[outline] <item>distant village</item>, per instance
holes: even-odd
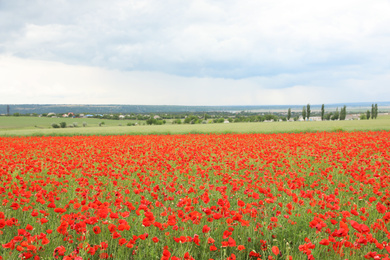
[[[183,113],[178,112],[174,113],[72,113],[74,112],[58,113],[50,112],[41,114],[33,113],[22,114],[20,113],[10,113],[9,106],[6,114],[1,114],[1,116],[28,116],[58,118],[92,118],[112,120],[132,120],[143,121],[147,124],[164,124],[168,123],[177,124],[197,124],[220,123],[251,122],[259,122],[298,121],[313,121],[336,120],[356,120],[373,119],[380,115],[388,115],[388,111],[379,113],[378,108],[373,103],[372,109],[365,112],[356,113],[348,113],[345,106],[339,112],[338,108],[333,111],[322,111],[317,109],[314,111],[310,111],[310,105],[303,107],[302,111],[288,109],[287,111],[268,112],[248,111],[232,111],[228,112],[224,111],[205,112]]]
[[[69,112],[70,113],[58,114],[54,113],[42,114],[38,115],[38,117],[47,116],[45,117],[58,118],[97,118],[117,120],[146,120],[152,118],[157,120],[164,119],[174,119],[176,118],[185,119],[189,117],[196,117],[203,120],[205,116],[200,115],[196,116],[192,115],[186,115],[182,116],[165,114],[163,115],[157,115],[149,114],[143,115],[125,114],[127,115],[119,114],[76,114]],[[287,119],[287,113],[270,114],[272,116],[265,116],[268,114],[260,113],[260,118],[257,114],[259,120],[262,115],[265,119],[261,122],[289,121],[291,122],[296,121],[324,121],[320,116],[313,116],[304,119],[302,115],[293,118]],[[347,114],[345,120],[361,120],[361,114]],[[234,122],[234,119],[239,118],[238,114],[227,115],[227,119],[222,122],[227,123]],[[225,116],[210,114],[212,115],[207,114],[205,119],[214,118],[220,118]],[[250,120],[252,116],[243,116]],[[379,115],[388,115],[388,113],[382,113]],[[326,120],[332,120],[330,119],[323,119]]]

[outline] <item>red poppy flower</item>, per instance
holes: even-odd
[[[231,237],[229,237],[228,242],[229,247],[235,247],[236,245],[236,241]]]
[[[279,255],[280,252],[278,247],[277,246],[273,246],[271,249],[272,251],[275,255]]]
[[[244,250],[245,250],[245,246],[243,245],[239,245],[238,247],[237,245],[237,250],[241,251]]]
[[[128,241],[124,238],[122,238],[118,240],[118,243],[120,246],[126,244],[127,242]]]
[[[206,225],[204,225],[202,229],[203,234],[204,233],[208,233],[209,232],[211,228]]]
[[[98,226],[94,226],[93,228],[93,232],[96,234],[100,234],[101,230],[102,229]]]

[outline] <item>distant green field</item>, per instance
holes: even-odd
[[[78,127],[82,127],[84,122],[87,123],[87,127],[98,127],[99,123],[103,122],[107,126],[119,126],[119,124],[125,125],[130,122],[135,123],[145,123],[145,121],[131,120],[109,120],[93,118],[60,118],[38,117],[19,117],[9,116],[11,117],[2,116],[0,119],[0,133],[2,130],[31,129],[41,129],[50,128],[53,123],[57,124],[61,122],[66,122],[68,126],[77,122]]]
[[[70,118],[48,118],[26,117],[0,117],[0,136],[19,136],[42,135],[50,136],[53,135],[121,135],[126,134],[133,135],[138,134],[142,135],[149,134],[177,134],[200,133],[270,133],[293,132],[341,131],[359,131],[390,130],[390,116],[381,116],[374,120],[334,121],[310,122],[275,122],[215,124],[179,125],[175,125],[168,123],[165,125],[149,125],[125,126],[130,122],[138,122],[127,120],[105,120],[89,118],[88,119]],[[79,125],[73,128],[55,129],[51,128],[51,123],[58,123],[64,121],[69,125],[75,122]],[[98,127],[100,122],[105,122],[104,126]],[[87,123],[87,127],[83,127],[83,122]],[[144,124],[144,120],[139,123]]]

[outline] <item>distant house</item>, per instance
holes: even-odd
[[[125,117],[125,115],[119,115],[119,119],[124,119]]]
[[[226,124],[227,123],[231,123],[227,120],[225,120],[224,123]]]
[[[360,114],[347,114],[345,120],[360,120]]]
[[[310,117],[308,121],[322,121],[320,116],[316,116],[318,117]]]
[[[62,117],[64,118],[68,118],[68,114],[63,114]]]
[[[152,118],[156,119],[160,119],[160,116],[156,115]]]

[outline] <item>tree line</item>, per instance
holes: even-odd
[[[367,120],[370,119],[371,116],[371,119],[376,119],[378,114],[378,108],[377,104],[372,104],[371,113],[370,110],[367,110],[366,115]]]
[[[322,104],[320,113],[322,122],[324,120],[345,120],[346,118],[347,113],[345,104],[339,111],[338,107],[337,107],[335,112],[331,112],[325,113],[325,106],[326,105]],[[367,109],[366,113],[364,113],[360,115],[360,119],[376,119],[378,114],[378,105],[376,104],[372,104],[372,106],[371,111]],[[303,106],[301,114],[302,118],[304,121],[309,120],[309,119],[311,115],[311,109],[310,104],[305,105],[307,106]],[[289,108],[287,112],[287,120],[291,120],[290,119],[292,115],[291,108]]]
[[[340,110],[337,106],[336,111],[325,111],[325,106],[323,103],[319,112],[318,110],[319,106],[315,106],[315,111],[310,110],[312,105],[308,104],[302,107],[302,111],[297,111],[297,107],[293,107],[295,111],[288,107],[287,113],[279,111],[259,112],[252,111],[230,112],[225,111],[186,113],[167,113],[145,114],[137,114],[133,113],[125,115],[119,114],[88,114],[87,117],[116,120],[135,120],[143,122],[142,124],[147,124],[151,125],[157,124],[159,125],[168,123],[175,124],[197,124],[220,123],[250,122],[279,121],[297,121],[301,115],[303,120],[309,120],[313,115],[322,119],[320,120],[345,120],[347,115],[347,108],[345,104]],[[360,119],[376,119],[378,115],[378,104],[372,104],[371,109],[361,114],[360,115]],[[63,113],[57,114],[26,114],[14,113],[13,116],[39,116],[62,117]],[[72,117],[77,118],[85,116],[81,114],[72,114]],[[130,122],[126,125],[134,125],[141,124],[140,122]],[[59,124],[56,124],[51,127],[56,128],[66,127]]]

